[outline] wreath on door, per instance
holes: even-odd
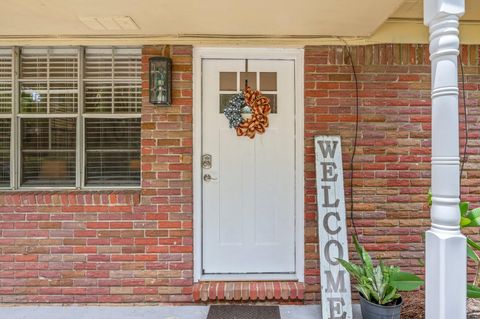
[[[229,101],[224,111],[224,114],[228,120],[230,128],[235,128],[237,136],[246,136],[253,139],[257,133],[259,134],[263,134],[269,125],[269,121],[268,116],[271,111],[270,100],[261,94],[262,93],[247,86],[242,92],[233,96]]]

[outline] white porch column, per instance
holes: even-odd
[[[430,36],[430,58],[432,66],[432,186],[433,203],[431,210],[431,228],[426,234],[426,319],[466,319],[466,239],[460,232],[459,223],[460,219],[459,204],[459,169],[460,165],[459,148],[457,59],[459,52],[459,19],[464,13],[464,0],[424,0],[424,23],[429,26]]]

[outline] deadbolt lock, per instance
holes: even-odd
[[[202,155],[201,164],[202,162],[202,168],[204,169],[208,169],[212,168],[212,156],[209,154],[206,154]]]

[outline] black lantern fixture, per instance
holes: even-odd
[[[171,59],[167,57],[151,57],[149,60],[149,103],[157,105],[171,105],[171,88],[172,78],[171,73],[172,66]]]

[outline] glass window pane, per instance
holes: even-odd
[[[67,82],[59,83],[51,82],[49,90],[50,98],[50,113],[76,113],[78,105],[78,82]]]
[[[84,111],[90,113],[112,113],[112,97],[113,99],[112,90],[112,82],[102,83],[98,83],[86,82],[85,84]]]
[[[220,86],[220,90],[223,91],[237,91],[237,72],[220,72],[219,74],[220,78],[219,80]]]
[[[235,94],[220,94],[220,98],[219,103],[220,107],[219,112],[223,114],[228,104],[231,99]]]
[[[133,82],[129,83],[114,83],[114,113],[140,113],[141,111],[142,100],[141,91],[141,82],[136,83]]]
[[[1,49],[0,47],[0,80],[4,80],[11,81],[13,69],[12,56],[12,50],[10,49]]]
[[[275,72],[260,72],[260,90],[263,91],[276,91],[277,89],[277,73]]]
[[[241,72],[240,75],[240,89],[243,90],[245,85],[245,80],[248,80],[248,86],[255,90],[257,89],[256,76],[256,72]]]
[[[10,184],[10,153],[11,123],[11,119],[0,119],[0,187],[8,187]]]
[[[75,156],[76,138],[76,119],[70,118],[52,118],[48,119],[21,119],[21,155],[22,167],[21,182],[22,186],[75,186],[75,166],[76,160]]]
[[[55,50],[49,54],[49,75],[50,79],[72,79],[78,77],[78,52],[75,50]]]
[[[20,84],[20,112],[25,113],[47,113],[47,82],[24,82]]]
[[[85,78],[93,79],[94,78],[111,78],[112,76],[113,63],[112,54],[113,54],[112,49],[95,49],[87,48],[85,55]]]
[[[12,75],[13,71],[12,50],[10,49],[0,49],[0,113],[11,113],[12,109]]]
[[[47,77],[48,59],[46,50],[30,51],[32,50],[22,50],[20,58],[20,79],[26,79],[41,78],[46,79]]]
[[[98,186],[102,185],[121,186],[133,186],[140,185],[140,118],[120,119],[90,119],[86,118],[85,126],[86,178],[86,186]]]
[[[11,113],[12,107],[12,86],[11,82],[0,82],[0,113]]]
[[[115,49],[114,70],[114,78],[118,79],[127,78],[141,78],[141,54],[140,50],[123,50]]]
[[[277,94],[265,94],[263,95],[269,98],[270,102],[271,112],[269,113],[273,114],[276,114],[277,112]]]

